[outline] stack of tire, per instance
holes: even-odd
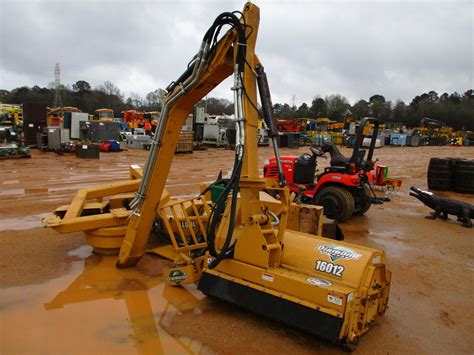
[[[474,194],[474,160],[454,158],[431,158],[428,170],[428,186],[430,190],[443,191],[453,191],[464,194]]]

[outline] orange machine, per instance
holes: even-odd
[[[303,120],[295,119],[290,119],[286,120],[276,120],[277,128],[278,126],[278,131],[283,132],[300,132],[304,130],[305,124],[301,121]]]
[[[68,111],[73,112],[81,112],[81,110],[76,107],[66,106],[63,107],[51,108],[48,109],[47,118],[47,125],[50,126],[61,126],[62,122],[63,122],[64,112]]]
[[[129,128],[136,128],[140,126],[144,123],[145,118],[144,117],[145,113],[143,111],[131,110],[125,110],[127,111],[122,111],[123,117],[123,122],[129,123],[128,124]]]
[[[95,120],[106,121],[113,121],[114,117],[114,112],[112,109],[102,108],[103,109],[99,109],[95,110],[94,118]]]

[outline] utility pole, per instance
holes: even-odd
[[[292,108],[295,108],[296,106],[296,96],[294,93],[292,96]]]
[[[55,95],[54,99],[53,108],[62,107],[63,105],[60,93],[61,88],[60,77],[60,68],[59,63],[55,63],[54,74],[55,78],[54,82],[55,90]]]

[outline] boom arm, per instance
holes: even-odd
[[[242,200],[240,207],[242,220],[250,215],[249,202],[259,199],[259,189],[250,187],[253,181],[259,181],[257,151],[257,141],[258,113],[256,109],[256,85],[254,68],[260,63],[254,52],[259,22],[259,8],[248,2],[244,8],[239,27],[235,22],[239,20],[232,13],[225,13],[219,16],[204,38],[199,52],[194,58],[183,75],[168,87],[169,92],[165,100],[161,117],[151,149],[137,197],[130,206],[135,210],[130,219],[126,235],[121,247],[117,267],[124,267],[134,265],[144,253],[146,243],[156,215],[156,210],[168,176],[181,128],[193,106],[220,83],[234,72],[243,85],[240,91],[236,88],[237,95],[241,97],[241,107],[235,107],[240,128],[241,157],[243,156],[240,180],[249,182],[248,186],[240,189]],[[217,43],[217,35],[224,24],[233,26]]]

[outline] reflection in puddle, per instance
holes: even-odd
[[[24,188],[24,193],[27,194],[43,193],[47,193],[49,191],[48,188],[26,188],[25,190]]]
[[[115,268],[116,257],[91,255],[84,260],[73,262],[71,272],[67,275],[40,285],[32,285],[3,289],[0,304],[2,311],[2,323],[7,324],[2,331],[3,344],[1,349],[6,353],[30,353],[34,352],[53,353],[141,353],[147,354],[212,353],[210,349],[203,346],[200,342],[184,337],[173,337],[167,331],[175,315],[190,312],[198,315],[202,295],[193,287],[173,287],[165,285],[162,277],[150,277],[136,270],[136,268],[119,270]],[[79,248],[70,255],[87,255],[89,250]]]
[[[76,249],[68,252],[68,255],[73,256],[80,257],[78,258],[84,259],[92,255],[93,248],[91,246],[87,245],[82,245]]]
[[[22,217],[17,217],[5,219],[0,219],[0,231],[11,230],[25,230],[30,229],[37,228],[42,226],[41,219],[52,214],[49,212],[45,212],[47,213],[42,213],[33,215],[29,215]]]
[[[0,195],[5,195],[3,196],[12,195],[23,195],[24,193],[24,189],[3,189],[5,190],[0,190]]]
[[[7,184],[19,184],[20,182],[20,180],[4,180],[2,183],[6,185]]]
[[[401,232],[385,231],[387,232],[370,232],[368,239],[372,241],[376,244],[378,248],[385,250],[385,251],[389,258],[401,258],[404,256],[409,255],[410,252],[414,250],[414,248],[408,245],[405,238]]]

